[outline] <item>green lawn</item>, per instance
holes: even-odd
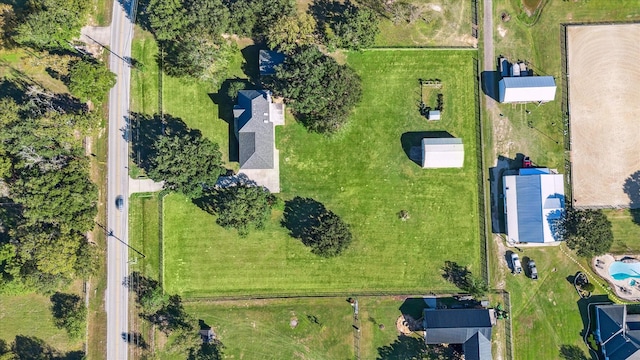
[[[131,271],[138,271],[142,273],[146,276],[155,279],[159,279],[160,263],[160,249],[159,245],[160,241],[159,232],[159,207],[158,194],[141,193],[143,194],[135,194],[130,198],[129,207],[129,220],[130,224],[129,233],[129,240],[132,247],[146,256],[143,257],[132,251],[130,253],[131,262],[130,267]]]
[[[380,25],[380,32],[376,39],[375,46],[382,47],[417,47],[456,46],[471,47],[478,41],[472,37],[472,1],[464,0],[435,1],[431,0],[414,0],[408,2],[416,5],[419,10],[420,16],[412,23],[401,21],[394,23],[392,19],[382,18]]]
[[[201,302],[187,303],[185,307],[188,312],[212,327],[224,346],[224,353],[228,358],[247,359],[353,359],[356,351],[354,347],[353,309],[343,296],[338,298],[307,298],[222,302]],[[391,344],[399,337],[395,322],[402,313],[400,309],[404,303],[404,297],[359,297],[359,354],[361,359],[376,359],[380,354],[380,348]],[[395,359],[410,358],[411,349],[396,348],[396,357],[388,357]],[[291,324],[292,319],[297,320],[297,326],[292,329]]]
[[[312,197],[340,215],[351,225],[355,240],[350,248],[339,258],[323,259],[311,254],[298,240],[291,238],[279,224],[281,215],[276,211],[264,231],[255,231],[245,238],[239,238],[236,232],[219,228],[213,218],[180,195],[172,194],[165,199],[165,285],[168,292],[182,294],[188,297],[216,295],[396,290],[453,289],[439,274],[445,260],[458,261],[479,273],[479,237],[477,212],[473,80],[472,51],[416,51],[377,51],[348,54],[347,59],[363,79],[364,96],[344,132],[331,139],[309,133],[295,121],[277,130],[277,145],[280,150],[282,191],[285,199],[295,196]],[[452,136],[461,137],[465,144],[465,165],[463,169],[424,170],[410,160],[403,149],[418,144],[423,131],[448,131]],[[418,113],[419,89],[418,78],[440,78],[444,84],[444,116],[440,122],[427,123]],[[395,214],[404,208],[410,212],[411,220],[402,223]],[[207,123],[218,122],[213,115]],[[215,126],[202,130],[215,132]]]
[[[16,335],[35,337],[45,341],[49,345],[62,352],[77,351],[82,349],[82,340],[71,340],[65,331],[54,326],[50,309],[51,303],[48,296],[33,294],[16,296],[8,295],[0,295],[0,338],[10,344],[14,340]]]
[[[614,242],[610,251],[614,253],[640,253],[640,225],[633,222],[631,210],[625,209],[623,210],[603,210],[612,224],[612,228],[614,236]],[[640,210],[633,210],[636,212],[640,211]]]
[[[559,350],[561,345],[574,345],[582,349],[586,355],[587,349],[582,340],[581,333],[586,325],[586,304],[578,303],[579,297],[572,285],[567,279],[581,269],[556,247],[526,248],[519,254],[524,266],[528,257],[536,261],[540,278],[536,282],[522,274],[514,276],[507,273],[507,288],[511,295],[513,332],[515,359],[559,359]],[[603,293],[602,287],[596,286],[595,295]],[[594,296],[592,300],[603,300],[598,296]]]

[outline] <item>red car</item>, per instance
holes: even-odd
[[[531,161],[529,157],[527,156],[526,155],[523,159],[523,167],[525,168],[529,168],[533,166]]]

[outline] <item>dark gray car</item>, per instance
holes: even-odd
[[[118,210],[121,211],[122,211],[124,204],[124,200],[122,196],[120,195],[116,197],[115,204]]]

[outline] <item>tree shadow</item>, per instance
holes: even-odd
[[[242,55],[245,61],[242,65],[242,69],[243,73],[247,76],[249,80],[254,86],[260,82],[259,61],[259,54],[260,50],[266,50],[266,46],[259,44],[255,44],[247,46],[241,50]]]
[[[127,18],[133,21],[140,26],[145,30],[151,32],[151,28],[148,14],[146,10],[150,0],[117,0],[122,7],[125,11]],[[134,9],[134,5],[137,5],[135,9]],[[137,10],[135,13],[134,10]]]
[[[630,202],[630,206],[632,218],[634,223],[640,225],[640,171],[637,171],[632,174],[626,179],[624,184],[623,189],[629,198]]]
[[[50,297],[51,307],[52,314],[55,319],[62,319],[68,314],[69,310],[77,308],[77,305],[82,302],[81,297],[75,294],[69,294],[57,292]]]
[[[17,79],[10,80],[5,80],[0,83],[0,97],[4,98],[8,97],[12,99],[18,103],[22,103],[24,98],[24,90],[26,83],[22,82]]]
[[[559,353],[560,358],[566,360],[587,360],[589,359],[584,353],[578,346],[564,344],[560,346]]]
[[[32,336],[16,335],[11,347],[11,352],[15,355],[15,359],[25,360],[30,359],[45,359],[68,360],[80,360],[85,358],[85,355],[83,351],[73,351],[66,353],[60,353],[57,351],[43,340]],[[14,357],[10,357],[9,358],[14,359]]]
[[[402,304],[399,309],[402,314],[411,316],[413,319],[418,320],[423,317],[423,313],[424,309],[429,308],[429,306],[425,298],[406,298]]]
[[[147,277],[143,275],[138,271],[134,271],[127,277],[126,282],[127,287],[129,291],[136,294],[136,300],[140,305],[141,299],[155,291],[157,289],[161,287],[159,282],[151,278]]]
[[[377,360],[401,360],[422,358],[421,355],[425,354],[427,348],[424,339],[411,336],[400,335],[393,343],[377,348],[378,353]]]
[[[469,276],[470,272],[466,266],[462,266],[455,262],[449,261],[445,261],[445,265],[441,270],[443,271],[442,276],[444,279],[452,283],[461,289],[466,288],[467,284],[467,277]]]
[[[340,1],[324,0],[315,0],[308,6],[308,12],[316,21],[317,25],[316,29],[324,29],[328,26],[333,28],[335,24],[344,22],[344,17],[345,11],[349,8],[348,4]]]
[[[501,155],[498,156],[497,164],[489,169],[490,193],[491,220],[492,230],[493,234],[506,233],[506,231],[504,204],[503,176],[518,173],[515,171],[522,167],[524,156],[522,153],[517,153],[514,159]]]
[[[307,229],[314,227],[319,225],[318,217],[327,211],[323,204],[313,199],[296,196],[296,197],[291,200],[286,201],[281,225],[289,230],[290,236],[300,239],[304,239]]]
[[[419,166],[422,167],[422,152],[421,148],[422,144],[422,139],[427,138],[454,138],[453,135],[446,131],[419,131],[417,132],[406,132],[401,135],[401,146],[408,158]]]
[[[607,295],[593,295],[588,298],[582,298],[577,301],[577,304],[583,324],[580,334],[583,337],[594,330],[595,330],[596,326],[595,321],[595,307],[589,307],[590,304],[604,303],[609,304],[611,303]],[[591,318],[591,322],[590,323],[589,318]],[[592,326],[589,328],[589,324]]]

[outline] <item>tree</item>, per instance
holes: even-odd
[[[309,130],[321,133],[330,134],[338,130],[343,126],[352,107],[360,100],[362,93],[360,77],[351,69],[344,65],[339,65],[334,59],[323,54],[314,46],[298,48],[292,55],[286,57],[284,64],[276,68],[276,75],[266,80],[267,85],[272,88],[275,94],[284,97],[296,114],[298,118]]]
[[[42,171],[37,167],[26,168],[21,171],[17,180],[10,185],[11,193],[15,201],[23,205],[24,209],[23,213],[28,223],[33,224],[41,221],[76,230],[81,233],[85,233],[94,227],[94,221],[97,211],[97,186],[88,179],[88,160],[85,158],[69,159],[66,164],[62,162],[60,166],[55,167],[48,171]]]
[[[86,323],[86,318],[87,310],[83,301],[78,295],[72,294],[67,294],[56,292],[50,299],[52,304],[51,309],[56,327],[61,329],[65,329],[71,338],[78,339],[84,334]]]
[[[16,26],[15,21],[16,16],[12,5],[6,4],[0,4],[0,48],[5,48],[10,40],[8,37],[7,30],[12,29]]]
[[[334,24],[334,30],[339,47],[356,50],[372,46],[379,31],[379,22],[377,14],[371,9],[364,7],[360,7],[348,0],[344,2],[346,8],[340,20]]]
[[[179,40],[165,42],[166,54],[163,60],[163,70],[169,75],[179,77],[191,77],[203,80],[214,80],[226,73],[230,62],[236,49],[235,45],[219,36],[210,36],[193,33],[188,33]]]
[[[265,35],[270,27],[281,17],[288,16],[295,14],[296,9],[294,0],[225,0],[230,10],[231,16],[231,30],[236,34],[243,36],[261,37]]]
[[[69,48],[69,42],[73,39],[79,37],[81,28],[86,22],[91,4],[85,0],[29,0],[27,4],[28,10],[23,18],[19,19],[19,24],[13,39],[19,44],[41,49]]]
[[[189,23],[193,23],[198,30],[196,33],[202,34],[205,33],[211,36],[218,36],[228,31],[230,23],[230,17],[231,15],[228,7],[224,6],[222,0],[186,0],[184,7],[188,10],[188,15],[191,19]]]
[[[474,276],[470,270],[465,265],[464,267],[453,261],[445,261],[445,264],[443,268],[443,278],[455,285],[463,291],[467,292],[475,298],[480,298],[484,296],[488,290],[488,285],[482,278]]]
[[[238,185],[217,189],[205,202],[211,201],[212,210],[217,214],[217,223],[224,228],[236,228],[241,236],[246,236],[251,228],[262,229],[271,212],[271,204],[274,202],[273,197],[266,188],[244,184],[238,184]]]
[[[566,212],[559,225],[559,233],[566,241],[567,246],[571,249],[575,250],[579,256],[587,257],[591,257],[604,254],[609,250],[613,242],[612,225],[604,213],[600,210],[581,210],[570,208]]]
[[[222,157],[217,144],[201,136],[199,132],[190,131],[186,133],[173,133],[169,129],[167,134],[156,139],[153,148],[147,171],[148,176],[155,181],[165,181],[165,188],[178,191],[192,198],[202,197],[204,188],[213,186],[224,171],[222,164]]]
[[[305,13],[292,16],[282,17],[275,22],[268,30],[266,35],[268,46],[272,49],[276,49],[284,53],[290,54],[298,46],[312,45],[314,42],[314,34],[316,26],[316,20],[310,15]]]
[[[181,0],[150,0],[146,8],[147,14],[151,28],[156,38],[161,41],[166,40],[176,40],[187,31],[191,24],[191,20]]]
[[[295,197],[295,198],[286,202],[282,222],[281,224],[289,230],[292,237],[299,238],[307,246],[312,247],[312,252],[320,256],[329,257],[337,256],[345,250],[352,241],[352,235],[347,224],[342,221],[340,217],[328,209],[322,204],[310,198]]]
[[[86,102],[90,100],[98,104],[102,103],[105,99],[108,92],[116,84],[116,75],[109,70],[104,64],[99,64],[83,60],[74,62],[70,65],[69,74],[69,90],[75,96]]]
[[[223,360],[223,354],[222,350],[223,346],[219,341],[214,341],[207,343],[203,343],[198,347],[192,350],[189,355],[188,360]]]
[[[566,345],[566,344],[560,346],[560,355],[561,359],[570,360],[585,360],[589,359],[585,355],[583,351],[577,346],[573,345]]]

